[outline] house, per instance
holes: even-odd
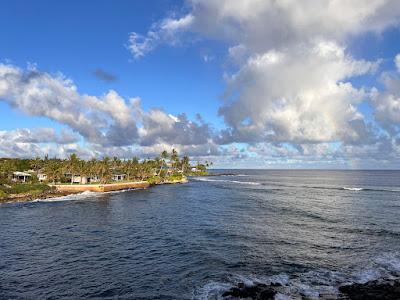
[[[72,179],[72,183],[85,184],[87,183],[87,178],[86,176],[74,175],[73,175]]]
[[[117,181],[121,181],[125,179],[126,175],[127,174],[113,174],[112,176],[112,180]]]
[[[88,177],[88,183],[93,182],[100,182],[100,177],[97,175],[90,175],[92,176]]]
[[[21,172],[15,171],[17,172],[13,172],[12,179],[12,181],[17,182],[23,182],[25,183],[31,176],[32,175],[26,172]]]
[[[98,182],[100,181],[99,177],[95,175],[96,176],[88,176],[74,175],[73,182],[73,183],[86,184],[93,182]]]
[[[41,182],[47,181],[48,177],[47,174],[43,173],[39,173],[38,172],[37,177],[40,183]]]

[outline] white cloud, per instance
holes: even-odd
[[[198,114],[197,120],[189,120],[185,114],[181,114],[176,116],[171,115],[160,109],[152,109],[148,112],[144,111],[140,108],[140,103],[136,103],[137,107],[138,107],[136,113],[140,122],[141,126],[139,129],[140,143],[143,146],[147,146],[157,144],[182,145],[200,145],[210,143],[214,134],[212,128],[206,123],[202,119]]]
[[[0,131],[0,157],[32,157],[39,156],[43,157],[46,153],[52,156],[59,156],[63,149],[76,145],[80,138],[75,134],[63,128],[58,134],[53,128],[42,128],[32,129],[22,128],[8,131]]]
[[[357,106],[366,95],[363,90],[356,89],[348,82],[344,82],[348,78],[367,73],[375,70],[377,63],[355,60],[350,56],[345,54],[344,49],[331,41],[318,41],[306,48],[303,44],[283,51],[272,50],[260,55],[252,55],[238,73],[232,75],[228,83],[229,87],[226,97],[232,100],[220,108],[220,112],[229,128],[221,138],[227,142],[247,142],[274,141],[294,143],[314,142],[324,142],[344,140],[357,140],[364,137],[363,120],[362,114],[357,110]]]
[[[386,73],[381,77],[385,87],[385,90],[381,92],[375,89],[372,91],[371,100],[371,104],[374,110],[374,115],[376,120],[386,129],[392,134],[396,133],[400,133],[400,77],[390,74]]]
[[[117,128],[124,129],[124,133],[127,134],[127,142],[132,142],[137,135],[137,131],[132,116],[129,116],[129,109],[124,102],[115,92],[111,91],[101,98],[84,94],[80,94],[72,81],[59,74],[54,76],[47,73],[40,72],[35,69],[23,70],[12,65],[0,64],[0,99],[21,110],[29,115],[40,116],[44,116],[68,126],[73,130],[77,132],[90,142],[104,144],[110,142],[114,138],[118,138],[118,132],[115,132]]]
[[[389,137],[390,142],[381,143],[382,128],[363,115],[358,107],[373,95],[372,105],[376,120],[386,128],[393,128],[399,117],[399,85],[393,80],[386,80],[387,91],[370,93],[369,88],[358,88],[351,83],[352,78],[376,72],[380,62],[355,59],[346,48],[347,42],[354,37],[369,32],[379,34],[391,26],[398,26],[400,22],[400,2],[396,0],[342,0],[328,1],[312,0],[308,1],[288,0],[283,1],[265,0],[219,0],[188,0],[190,21],[177,30],[168,30],[168,39],[159,38],[165,30],[160,25],[169,18],[153,24],[142,43],[132,43],[136,47],[144,47],[143,56],[161,43],[173,44],[183,39],[182,34],[195,34],[206,39],[220,40],[228,44],[227,55],[236,70],[228,69],[224,74],[227,84],[219,114],[225,119],[226,129],[220,132],[217,142],[223,144],[243,142],[253,145],[261,143],[268,145],[286,143],[299,150],[299,161],[309,154],[322,158],[326,154],[333,155],[328,159],[343,159],[339,153],[348,149],[355,151],[374,151],[367,144],[380,149],[396,140],[396,136]],[[165,119],[165,125],[159,125],[161,129],[172,128],[172,123]],[[283,149],[278,155],[296,155]],[[339,149],[329,147],[339,142],[343,147]],[[399,70],[400,56],[396,56],[395,64]],[[185,23],[176,18],[176,24]]]
[[[136,60],[137,59],[144,56],[149,52],[162,43],[173,45],[179,44],[179,39],[178,35],[183,32],[189,29],[193,22],[195,18],[190,14],[189,14],[177,19],[169,18],[164,19],[152,25],[151,29],[147,33],[146,35],[142,35],[135,32],[130,33],[127,47],[130,51]]]
[[[395,64],[397,68],[397,71],[400,72],[400,54],[397,54],[395,58]]]
[[[361,0],[349,1],[345,0],[327,1],[312,0],[308,1],[286,0],[288,1],[256,0],[237,1],[225,0],[216,1],[210,0],[189,0],[192,10],[194,30],[206,36],[216,38],[222,38],[237,44],[243,44],[253,52],[262,52],[274,48],[288,47],[295,44],[308,42],[313,39],[322,37],[326,39],[341,40],[349,35],[367,31],[379,32],[391,25],[398,24],[400,13],[400,3],[395,0]]]
[[[111,153],[126,155],[134,153],[133,149],[139,145],[149,147],[162,144],[181,149],[193,153],[205,145],[213,145],[212,138],[213,133],[211,128],[198,116],[196,120],[189,120],[185,114],[174,116],[160,109],[143,110],[139,98],[124,99],[115,91],[111,90],[99,97],[79,93],[77,88],[72,81],[61,75],[54,76],[33,69],[23,70],[12,65],[0,64],[0,100],[5,101],[14,107],[30,115],[47,117],[72,129],[75,133],[65,130],[58,134],[52,129],[47,128],[34,130],[22,129],[6,132],[0,132],[3,143],[2,153],[13,152],[13,147],[17,147],[21,157],[28,154],[51,153],[62,157],[75,150],[86,156],[99,156]],[[88,151],[75,143],[80,139],[76,133],[83,137],[82,141]],[[49,142],[53,145],[43,145]]]

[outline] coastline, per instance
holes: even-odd
[[[8,197],[4,198],[0,198],[0,204],[3,203],[26,202],[27,202],[39,199],[44,200],[42,199],[47,199],[60,197],[81,193],[79,192],[64,192],[51,190],[46,192],[35,194],[37,193],[29,193],[13,194]]]
[[[0,198],[0,203],[27,202],[39,199],[41,200],[46,199],[61,197],[88,192],[104,193],[114,191],[119,191],[131,189],[145,189],[149,188],[154,185],[173,184],[180,184],[187,183],[188,179],[184,177],[179,180],[168,180],[163,182],[150,184],[149,182],[145,181],[139,181],[118,183],[100,184],[75,184],[71,185],[67,184],[59,185],[53,185],[49,184],[51,190],[45,192],[39,193],[27,193],[13,194],[8,197],[4,198]]]

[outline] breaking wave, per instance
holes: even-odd
[[[219,179],[215,179],[208,177],[194,177],[190,179],[197,181],[211,182],[232,183],[240,184],[255,185],[259,185],[272,187],[293,188],[298,188],[330,190],[340,190],[344,191],[363,192],[381,192],[400,193],[400,189],[371,188],[365,187],[349,187],[321,186],[299,185],[282,184],[273,182],[266,182],[264,183],[252,181],[241,181],[235,180]],[[227,175],[226,176],[239,177],[242,175]]]
[[[91,198],[100,196],[101,194],[102,193],[98,193],[89,191],[85,191],[81,193],[80,193],[63,196],[50,198],[44,199],[36,199],[29,202],[56,202],[65,201],[82,200],[87,198]]]
[[[269,285],[277,283],[281,285],[279,292],[275,297],[276,300],[303,299],[340,299],[339,287],[353,283],[365,283],[373,280],[396,279],[400,278],[400,253],[390,253],[378,257],[374,259],[364,268],[356,270],[350,268],[342,272],[323,269],[315,270],[303,273],[291,274],[279,274],[271,276],[258,276],[246,275],[246,276],[235,274],[229,275],[226,282],[210,282],[193,292],[193,299],[200,300],[219,299],[223,299],[222,294],[242,281],[247,286],[251,286],[257,284],[265,284]]]
[[[363,189],[364,188],[350,187],[343,187],[343,190],[356,191],[362,191]]]
[[[201,178],[192,178],[197,181],[214,182],[231,183],[239,184],[254,185],[260,185],[262,184],[258,182],[246,181],[228,180],[220,179],[222,180],[220,180],[209,178],[203,177],[199,177]]]
[[[67,195],[65,196],[56,197],[44,199],[36,199],[28,202],[55,202],[68,201],[85,200],[91,198],[98,198],[104,195],[118,194],[134,190],[140,190],[136,188],[134,189],[127,189],[115,191],[103,192],[99,192],[85,191],[80,193]]]

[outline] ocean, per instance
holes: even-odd
[[[303,170],[222,170],[236,175],[191,178],[188,184],[158,186],[148,189],[100,194],[88,193],[32,202],[0,204],[0,299],[221,299],[224,292],[241,281],[247,284],[277,282],[284,284],[284,291],[276,296],[277,299],[331,299],[337,297],[339,285],[383,278],[400,278],[400,171],[327,171]]]

